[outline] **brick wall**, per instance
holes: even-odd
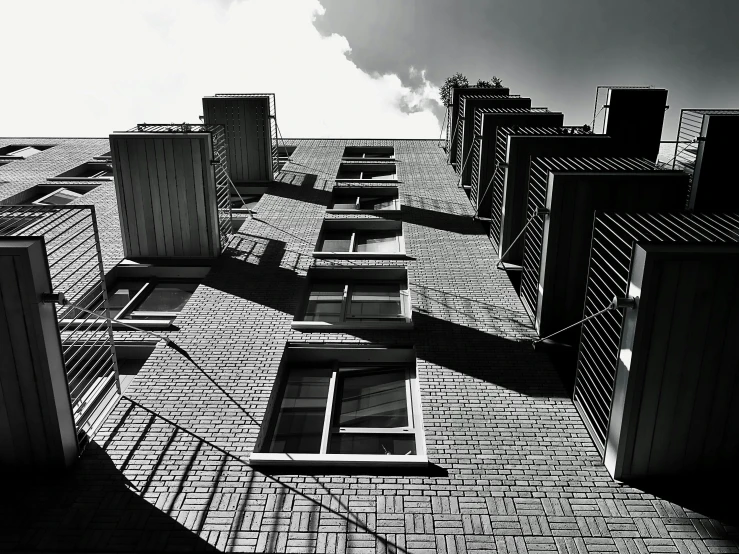
[[[502,554],[549,551],[572,554],[590,551],[712,553],[737,552],[737,529],[724,519],[714,519],[610,479],[547,355],[532,350],[533,328],[506,274],[495,269],[496,256],[452,170],[435,141],[303,140],[289,141],[299,146],[279,179],[257,205],[255,217],[245,222],[176,321],[171,336],[189,358],[160,344],[76,467],[67,476],[14,480],[2,509],[0,548],[109,551],[226,550],[297,552],[498,552]],[[253,469],[248,465],[287,342],[296,343],[377,343],[415,346],[430,468],[395,472],[384,468],[349,471],[267,472]],[[304,293],[308,268],[337,262],[311,258],[324,217],[342,218],[325,214],[344,145],[391,145],[395,146],[407,261],[361,261],[361,265],[407,265],[415,328],[409,331],[300,332],[290,326]],[[121,242],[112,184],[105,184],[76,202],[96,204],[107,267],[121,258]],[[43,174],[25,177],[13,170],[8,190],[34,183]],[[80,158],[93,154],[93,146],[80,139],[70,150]],[[139,338],[135,333],[116,332],[119,342]],[[0,177],[15,163],[31,164],[36,157],[0,167]],[[107,141],[96,145],[95,155],[107,150]]]

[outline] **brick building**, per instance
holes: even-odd
[[[687,490],[669,494],[612,481],[571,399],[571,395],[549,353],[530,348],[536,332],[506,272],[496,269],[498,256],[445,155],[435,140],[294,139],[285,142],[292,155],[271,184],[240,188],[255,212],[238,221],[224,253],[212,263],[186,268],[126,263],[115,186],[109,174],[82,176],[77,168],[109,156],[109,139],[0,139],[0,148],[29,145],[40,151],[0,166],[0,205],[23,203],[47,196],[61,186],[76,194],[70,205],[94,205],[110,300],[121,290],[131,295],[166,282],[180,291],[177,317],[157,330],[175,342],[175,349],[143,333],[113,326],[124,394],[75,465],[63,475],[16,475],[3,485],[0,549],[8,551],[165,551],[530,553],[555,551],[565,554],[589,552],[712,554],[739,552],[735,522],[716,502],[696,503]],[[304,392],[312,402],[301,402],[296,390]],[[66,173],[65,181],[48,180]]]

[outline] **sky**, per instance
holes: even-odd
[[[202,110],[201,97],[221,92],[276,92],[278,124],[284,137],[438,138],[444,115],[437,91],[446,76],[461,70],[471,81],[497,75],[513,94],[532,97],[532,105],[565,112],[565,124],[591,123],[597,85],[651,85],[669,89],[664,139],[673,139],[681,108],[739,108],[739,0],[428,0],[105,0],[25,1],[0,0],[0,47],[4,54],[0,82],[0,136],[103,136],[142,123],[197,122]]]

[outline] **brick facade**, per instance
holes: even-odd
[[[611,480],[547,354],[530,348],[535,332],[507,275],[495,268],[496,254],[441,149],[432,140],[358,140],[298,139],[292,160],[256,206],[256,214],[242,225],[168,333],[188,358],[160,343],[77,465],[64,476],[24,476],[4,485],[5,502],[0,503],[0,550],[95,551],[150,551],[211,550],[261,552],[412,552],[520,554],[555,550],[563,554],[604,551],[638,554],[666,552],[722,554],[739,551],[739,531],[729,518],[711,516]],[[271,470],[250,468],[249,461],[288,342],[401,345],[415,347],[429,465],[429,469]],[[346,145],[392,145],[395,149],[407,260],[315,260],[312,256],[324,218],[350,217],[326,212],[341,156]],[[407,266],[414,320],[413,330],[393,331],[368,330],[324,333],[293,330],[290,325],[305,293],[308,269],[333,264]],[[0,166],[0,203],[45,180],[109,150],[106,139],[33,139],[59,145],[28,159]],[[122,259],[122,249],[113,184],[107,181],[74,203],[96,205],[106,270]],[[116,341],[142,340],[138,333],[116,331]],[[25,139],[0,139],[0,145],[23,143]]]

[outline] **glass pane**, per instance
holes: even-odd
[[[72,201],[81,196],[80,194],[62,188],[58,190],[51,195],[43,199],[41,203],[45,204],[54,205],[65,205]]]
[[[187,283],[183,284],[163,283],[157,285],[151,293],[149,293],[142,303],[137,306],[136,310],[146,312],[180,312],[194,292],[196,285]]]
[[[355,243],[355,252],[384,253],[395,253],[399,252],[399,245],[397,237],[397,231],[380,231],[376,232],[358,233]]]
[[[391,209],[395,209],[394,201],[392,198],[386,197],[364,197],[359,200],[360,209],[374,210]]]
[[[342,302],[344,285],[340,283],[316,283],[311,289],[305,314],[304,320],[311,321],[321,321],[331,323],[335,323],[341,321]]]
[[[349,252],[351,241],[351,231],[335,231],[324,233],[320,248],[319,250],[323,252]]]
[[[41,152],[41,151],[31,146],[27,146],[19,149],[13,152],[11,152],[7,155],[18,156],[22,156],[25,158],[29,157],[33,155]]]
[[[361,171],[359,169],[343,167],[342,165],[339,170],[337,177],[339,179],[359,179],[361,175]]]
[[[392,153],[388,152],[366,152],[364,155],[365,158],[371,158],[375,159],[390,158],[392,157]]]
[[[395,178],[395,169],[373,169],[371,170],[365,170],[363,173],[363,179],[390,179]]]
[[[350,294],[350,298],[349,315],[354,318],[366,318],[370,319],[374,318],[397,317],[402,316],[400,292],[400,283],[386,285],[360,284],[351,287]]]
[[[397,455],[416,455],[415,436],[411,433],[404,435],[380,434],[367,434],[345,433],[343,434],[334,434],[331,438],[327,453],[336,454],[374,454]]]
[[[356,196],[346,197],[340,197],[335,201],[333,205],[333,209],[356,209]]]
[[[391,371],[366,373],[347,373],[341,376],[337,408],[334,418],[334,425],[341,427],[377,427],[382,428],[405,427],[409,425],[407,409],[406,377],[404,368]]]
[[[268,452],[279,453],[320,453],[321,440],[326,408],[330,376],[330,372],[300,371],[291,371],[285,389],[284,395],[276,419],[273,434],[269,442]]]
[[[132,298],[138,293],[145,284],[144,282],[120,283],[116,285],[113,291],[108,293],[108,301],[111,317],[115,317],[122,308],[129,303]],[[99,312],[102,313],[102,308]]]

